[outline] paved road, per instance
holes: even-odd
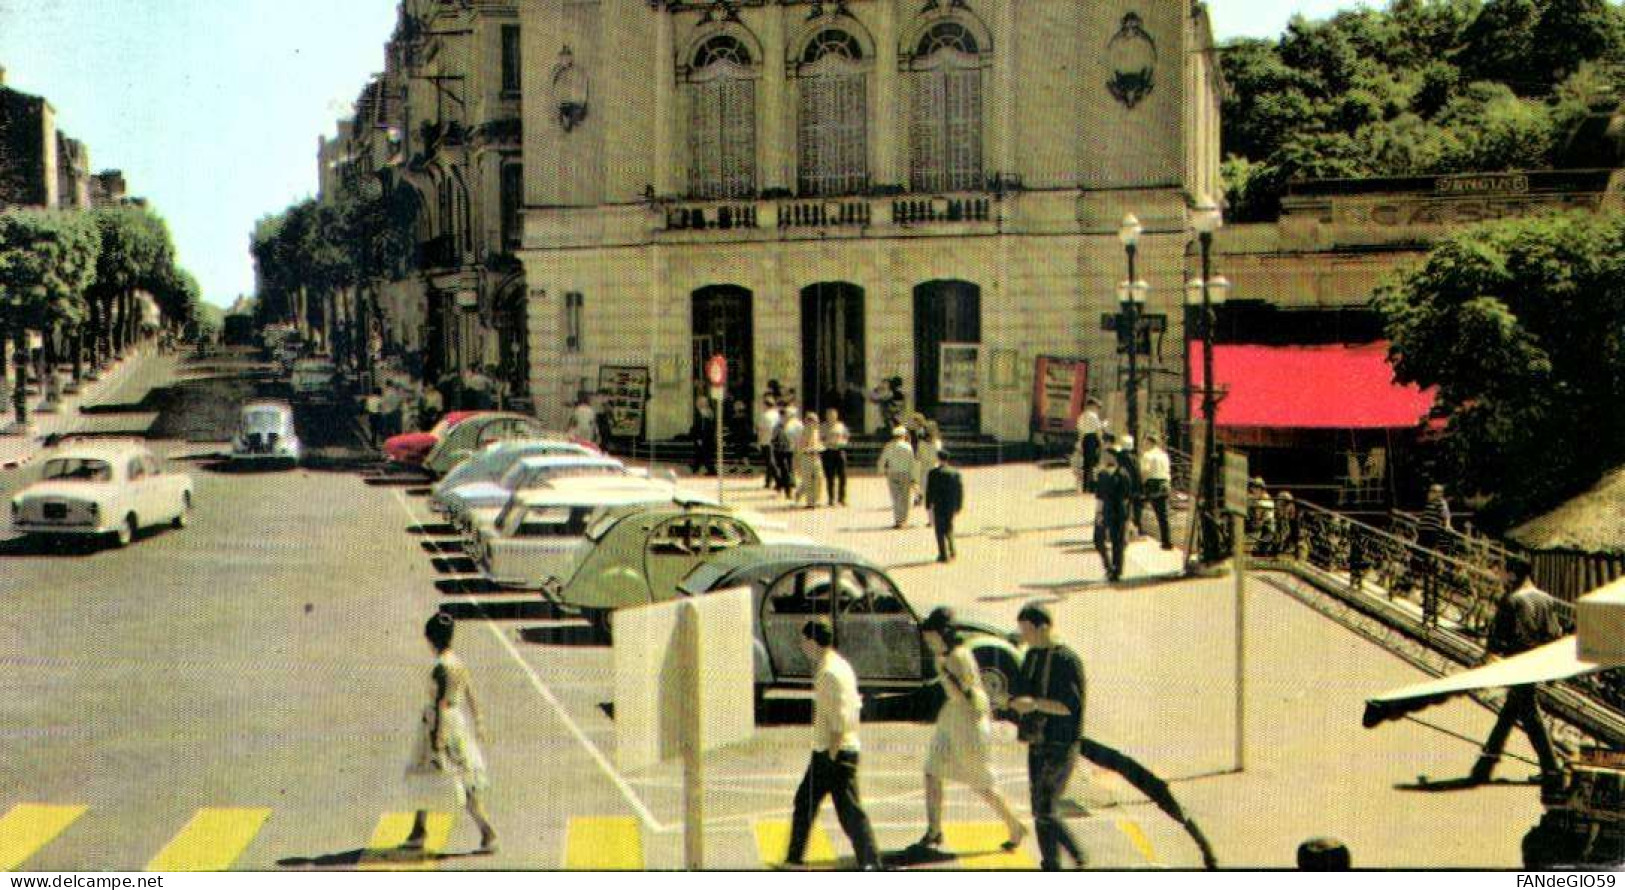
[[[195,475],[198,506],[192,528],[152,535],[125,551],[43,553],[0,543],[0,814],[0,865],[46,870],[191,865],[235,868],[681,866],[679,778],[674,766],[623,776],[613,768],[612,657],[576,622],[556,620],[526,597],[452,594],[458,564],[431,555],[437,535],[412,489],[368,486],[355,472],[226,473],[211,459],[235,401],[259,385],[239,368],[185,366],[179,383],[149,391],[161,378],[133,379],[120,399],[139,412],[116,415],[129,431],[155,431],[176,466]],[[1088,509],[1055,474],[1015,466],[968,472],[971,502],[958,564],[931,563],[929,529],[889,532],[878,482],[857,479],[850,510],[790,511],[751,483],[734,483],[729,497],[781,515],[796,528],[865,551],[890,567],[918,609],[947,601],[1009,623],[1023,601],[1047,599],[1091,667],[1089,734],[1126,749],[1172,780],[1229,865],[1288,865],[1297,840],[1322,832],[1345,837],[1362,865],[1515,865],[1517,839],[1539,812],[1530,788],[1496,788],[1460,795],[1419,795],[1393,789],[1421,772],[1460,774],[1472,748],[1410,725],[1368,734],[1357,727],[1363,696],[1418,678],[1414,671],[1278,593],[1256,588],[1249,600],[1255,628],[1249,771],[1221,777],[1231,760],[1227,582],[1106,588],[1075,524]],[[398,842],[413,807],[399,779],[431,662],[420,626],[439,607],[460,617],[458,647],[472,669],[491,732],[492,810],[504,847],[493,859],[451,856],[415,863],[368,851]],[[754,869],[780,856],[791,795],[805,759],[805,702],[777,701],[756,739],[709,764],[708,840],[711,866]],[[1198,853],[1179,828],[1111,777],[1075,780],[1074,797],[1123,802],[1073,821],[1099,868],[1195,867]],[[918,774],[931,728],[879,712],[865,723],[864,793],[886,849],[906,847],[923,829]],[[944,867],[1030,867],[1037,850],[992,857],[1000,832],[971,797],[952,793],[950,842],[971,854]],[[1022,751],[1007,734],[997,748],[1000,784],[1016,803],[1026,802]],[[1430,715],[1455,731],[1481,736],[1490,717],[1466,704]],[[306,416],[333,448],[354,444],[339,414]],[[1140,573],[1172,567],[1178,559],[1142,542],[1130,554]],[[474,828],[463,818],[436,844],[452,855],[475,846]],[[828,860],[849,849],[827,810]],[[448,818],[456,814],[449,795],[425,803]],[[14,490],[23,477],[0,474],[0,494]]]

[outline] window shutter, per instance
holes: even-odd
[[[948,70],[944,75],[945,93],[944,97],[945,119],[944,136],[947,166],[947,189],[957,191],[979,190],[982,186],[982,101],[981,72],[975,69],[965,70]]]
[[[752,195],[755,190],[756,143],[755,134],[755,81],[747,78],[725,78],[716,83],[719,99],[720,197],[743,198]]]

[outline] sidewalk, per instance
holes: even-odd
[[[159,359],[153,346],[143,345],[127,353],[124,358],[111,364],[98,381],[85,380],[80,393],[62,396],[57,412],[40,413],[33,409],[38,400],[31,401],[29,419],[33,430],[27,434],[0,434],[0,470],[11,470],[27,464],[43,451],[46,438],[53,435],[70,435],[86,428],[90,419],[80,412],[83,406],[93,406],[109,402],[138,371]],[[6,426],[14,419],[9,401],[4,405]]]

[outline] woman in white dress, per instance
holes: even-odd
[[[944,783],[951,780],[967,785],[999,816],[1009,830],[1009,840],[1001,846],[1006,852],[1018,849],[1027,831],[998,790],[992,769],[991,704],[974,657],[960,638],[953,611],[945,606],[933,610],[922,625],[923,637],[936,657],[937,671],[945,698],[939,714],[924,771],[928,828],[915,848],[935,850],[944,842],[942,830]]]
[[[465,807],[480,829],[481,843],[476,852],[485,855],[497,851],[497,835],[490,822],[483,797],[490,784],[480,743],[484,730],[466,665],[451,648],[456,622],[443,611],[428,620],[424,634],[437,656],[431,675],[431,701],[423,710],[413,754],[406,771],[407,778],[443,789],[446,777],[453,780],[459,804]],[[403,849],[421,849],[425,844],[427,810],[419,809]]]
[[[916,506],[923,503],[925,484],[930,474],[940,463],[938,456],[943,446],[940,429],[937,423],[931,420],[924,420],[921,425],[920,434],[913,471],[914,475],[914,502]]]

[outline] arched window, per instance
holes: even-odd
[[[913,191],[934,193],[975,190],[983,188],[982,113],[982,49],[975,35],[963,25],[950,20],[931,26],[920,39],[911,61],[912,104],[910,121],[911,181]]]
[[[688,74],[689,122],[688,126],[689,182],[691,196],[704,199],[743,198],[754,194],[756,186],[756,102],[753,60],[749,48],[736,37],[720,33],[701,44],[694,54]]]
[[[868,184],[867,109],[867,80],[864,67],[865,54],[859,41],[849,33],[832,27],[814,35],[801,54],[799,69],[798,164],[798,185],[800,194],[821,196],[851,194],[862,191]]]

